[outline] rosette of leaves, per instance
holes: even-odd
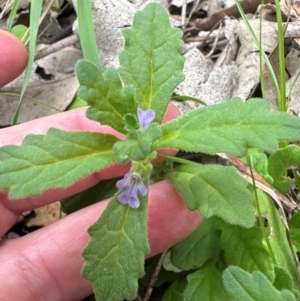
[[[272,154],[277,150],[279,141],[300,140],[300,122],[297,118],[284,113],[271,112],[269,104],[261,99],[253,99],[243,103],[238,97],[221,104],[197,109],[163,125],[161,123],[175,87],[185,78],[183,74],[184,58],[180,53],[182,45],[181,30],[171,27],[167,12],[161,5],[151,3],[135,15],[132,27],[122,30],[126,45],[119,55],[120,66],[118,70],[112,69],[101,71],[90,61],[80,61],[76,67],[78,77],[81,87],[78,95],[88,103],[87,117],[102,124],[108,125],[123,134],[127,138],[120,139],[108,134],[92,132],[68,132],[51,128],[46,135],[28,135],[20,146],[7,146],[0,148],[0,189],[8,190],[11,201],[30,196],[38,196],[48,189],[69,187],[77,181],[112,164],[122,164],[131,161],[131,173],[136,177],[129,179],[138,181],[139,188],[135,187],[136,195],[134,208],[126,203],[126,190],[129,184],[125,181],[116,184],[121,190],[115,194],[99,220],[89,228],[90,242],[83,252],[86,262],[83,268],[83,277],[92,282],[97,300],[119,301],[136,297],[138,286],[138,279],[144,275],[144,256],[150,251],[147,236],[147,196],[152,168],[151,163],[160,148],[171,148],[210,154],[225,153],[238,157],[246,156],[248,148],[255,148]],[[239,176],[234,167],[189,163],[178,166],[167,173],[166,177],[180,193],[189,209],[198,211],[206,218],[217,216],[230,228],[223,227],[225,233],[234,232],[236,237],[248,228],[247,236],[252,237],[256,230],[251,230],[256,220],[252,194],[248,189],[246,181]],[[138,118],[138,109],[155,111],[155,118],[147,129],[143,129]],[[231,268],[225,275],[225,287],[230,286],[234,275],[245,275]],[[215,267],[211,275],[219,275],[212,260],[204,268]],[[256,281],[258,274],[248,275],[244,276]],[[275,274],[269,271],[268,278],[272,282]],[[189,281],[203,277],[202,273],[199,277],[193,276]],[[270,270],[269,265],[261,265],[261,271],[265,266]],[[234,289],[227,289],[232,295]],[[118,198],[122,194],[122,204]]]

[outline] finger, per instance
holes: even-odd
[[[89,239],[87,228],[97,220],[107,204],[105,201],[86,208],[68,216],[49,226],[41,229],[21,238],[5,240],[0,244],[1,249],[0,258],[0,279],[10,279],[0,282],[0,300],[9,295],[11,300],[20,300],[24,301],[39,300],[47,301],[54,300],[81,300],[92,292],[91,284],[81,278],[81,270],[84,262],[81,256],[82,249],[87,245]],[[170,247],[191,233],[201,223],[201,218],[197,212],[191,212],[187,210],[181,198],[168,181],[162,181],[151,186],[149,200],[149,240],[151,248],[151,256],[157,254]]]
[[[13,35],[0,29],[0,68],[0,87],[5,85],[20,75],[24,70],[26,66],[27,62],[27,51],[25,47],[19,39]]]
[[[9,201],[8,195],[8,191],[0,191],[0,216],[4,216],[0,224],[0,235],[3,235],[18,219],[22,212],[46,205],[53,202],[70,196],[80,192],[93,186],[102,180],[108,179],[124,175],[129,170],[130,164],[121,165],[115,164],[111,166],[88,176],[75,183],[66,189],[57,188],[45,191],[40,197],[30,197],[15,201]],[[26,135],[31,133],[38,134],[45,134],[50,127],[55,127],[60,129],[73,131],[77,130],[84,131],[91,131],[112,134],[121,137],[121,134],[117,132],[108,126],[100,124],[85,117],[86,108],[82,108],[59,114],[46,117],[9,128],[0,130],[0,145],[15,144],[20,145]],[[174,118],[179,115],[178,109],[173,105],[168,108],[163,122]]]
[[[56,128],[61,130],[70,131],[87,131],[100,132],[114,135],[120,138],[124,136],[122,135],[108,126],[102,125],[98,122],[88,119],[85,114],[87,109],[87,107],[77,109],[37,119],[21,124],[0,130],[0,146],[9,145],[21,145],[25,137],[29,134],[46,134],[49,128]]]
[[[55,128],[68,131],[89,131],[100,132],[110,134],[120,138],[125,136],[106,125],[102,125],[98,122],[88,119],[85,114],[88,107],[84,107],[82,108],[76,109],[69,111],[33,120],[22,124],[0,130],[0,147],[6,145],[20,145],[24,139],[28,134],[46,134],[49,128]],[[178,117],[180,113],[177,107],[172,104],[169,106],[163,119],[163,123],[164,123]]]

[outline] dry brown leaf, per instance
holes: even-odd
[[[26,226],[28,227],[37,226],[45,226],[49,225],[58,220],[62,217],[66,215],[65,214],[61,212],[61,206],[60,202],[56,202],[51,204],[35,209],[35,217],[31,218],[26,222]]]
[[[186,60],[184,68],[185,79],[183,83],[180,84],[176,90],[176,94],[188,95],[200,99],[208,105],[220,103],[225,101],[232,97],[232,91],[238,81],[239,75],[236,67],[231,61],[232,55],[231,50],[236,51],[236,39],[233,34],[230,34],[235,27],[236,21],[227,19],[226,26],[233,29],[227,30],[225,27],[225,34],[229,41],[230,46],[226,49],[227,53],[223,59],[223,63],[216,67],[211,59],[205,57],[198,49],[194,48],[189,51],[185,54]],[[191,109],[197,107],[197,104],[191,102]],[[185,113],[188,109],[179,107]]]
[[[117,59],[119,51],[123,48],[124,42],[121,32],[125,27],[131,26],[132,21],[135,13],[146,5],[151,2],[157,2],[167,7],[167,0],[158,0],[154,1],[140,0],[120,0],[116,1],[106,0],[92,0],[92,9],[95,32],[97,43],[102,65],[104,69],[111,67],[115,67],[119,64]],[[74,27],[75,31],[78,26],[76,21]],[[76,8],[77,1],[73,1]]]
[[[36,62],[34,66],[34,70],[41,68],[44,70],[45,74],[52,78],[48,80],[42,79],[37,73],[33,72],[29,86],[24,96],[35,98],[61,110],[65,110],[74,98],[79,87],[79,84],[75,74],[74,66],[77,61],[82,58],[81,51],[71,47],[69,47],[52,54]],[[22,103],[18,122],[24,122],[52,114],[57,113],[55,110],[34,102],[25,98]],[[19,97],[10,97],[0,94],[0,115],[1,127],[10,124],[19,101]],[[20,94],[23,84],[24,74],[1,90],[0,92],[13,93]]]

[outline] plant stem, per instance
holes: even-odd
[[[254,189],[255,198],[255,204],[258,215],[260,226],[264,236],[267,246],[270,256],[274,264],[277,264],[268,236],[266,232],[263,219],[261,213],[258,199],[257,190],[254,177],[253,170],[253,166],[252,157],[249,153],[250,163],[250,171]]]

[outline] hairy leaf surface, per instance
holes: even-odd
[[[181,291],[179,291],[181,285],[180,280],[175,280],[170,286],[165,293],[163,297],[162,301],[185,301],[184,297]]]
[[[138,280],[144,273],[144,255],[149,252],[149,247],[147,239],[147,197],[141,197],[141,204],[139,208],[133,209],[126,205],[120,205],[115,196],[110,202],[101,217],[88,231],[92,238],[82,254],[86,261],[83,270],[83,274],[84,278],[92,282],[97,300],[102,300],[119,301],[125,299],[131,300],[135,298],[138,290]]]
[[[87,132],[67,132],[51,128],[46,135],[28,135],[25,139],[21,146],[5,146],[0,149],[0,189],[10,190],[9,199],[17,199],[29,196],[37,196],[46,190],[52,188],[66,188],[82,178],[102,169],[114,163],[115,159],[112,149],[113,145],[118,139],[113,136],[101,133]]]
[[[270,184],[272,185],[274,181],[268,172],[268,158],[266,154],[267,153],[262,152],[257,149],[248,149],[248,154],[243,158],[242,158],[245,163],[249,166],[253,166],[254,170],[261,176]]]
[[[134,99],[134,90],[133,86],[129,86],[123,87],[121,80],[118,73],[115,69],[107,69],[104,73],[100,70],[92,63],[86,60],[83,60],[78,62],[76,66],[77,76],[80,83],[81,87],[77,95],[91,106],[86,113],[88,118],[110,126],[120,132],[125,133],[124,127],[123,116],[128,113],[137,114],[137,105]]]
[[[283,175],[289,166],[294,165],[300,166],[300,148],[295,145],[290,145],[286,147],[281,149],[280,149],[270,156],[268,162],[268,168],[269,174],[273,177],[274,181],[273,186],[277,189],[284,194],[288,192],[293,183],[291,179]]]
[[[188,284],[184,292],[184,296],[186,301],[193,301],[197,300],[206,301],[218,301],[220,300],[225,301],[230,300],[222,282],[222,277],[220,272],[216,269],[215,265],[212,260],[209,260],[204,266],[195,272],[188,275]]]
[[[252,200],[252,195],[247,188],[247,182],[238,175],[235,168],[231,167],[226,167],[215,165],[187,165],[178,167],[165,175],[171,182],[175,188],[180,193],[190,210],[198,210],[203,216],[207,218],[215,215],[220,217],[228,223],[235,224],[245,227],[251,227],[254,223],[255,219],[254,214],[254,208]]]
[[[179,29],[171,28],[168,15],[164,8],[160,4],[151,3],[142,11],[135,14],[131,29],[124,29],[122,33],[125,39],[125,45],[124,50],[120,52],[119,56],[120,66],[119,71],[123,80],[126,85],[133,85],[136,90],[136,100],[140,107],[144,110],[151,108],[156,112],[156,116],[155,121],[160,123],[163,117],[172,94],[177,85],[185,78],[182,72],[185,58],[179,54],[183,43],[181,38],[182,33]]]
[[[188,237],[177,244],[171,249],[171,260],[174,265],[182,270],[196,269],[202,266],[208,259],[217,257],[220,251],[220,237],[216,231],[216,227],[215,226],[219,219],[214,217],[204,220],[198,228],[190,235]]]
[[[248,148],[255,148],[272,153],[278,148],[278,141],[286,140],[291,141],[300,139],[300,119],[286,113],[278,112],[271,112],[270,105],[267,101],[259,99],[253,99],[243,103],[240,98],[234,98],[224,103],[197,109],[182,116],[162,126],[163,131],[163,135],[156,147],[158,148],[172,148],[195,152],[202,152],[210,154],[225,153],[238,157],[245,156]]]
[[[237,301],[275,301],[296,301],[296,298],[293,293],[287,290],[282,290],[280,291],[275,288],[265,275],[257,271],[252,274],[249,273],[236,266],[229,266],[223,274],[223,281],[226,289],[231,298],[230,300]]]
[[[291,275],[288,270],[282,267],[276,266],[275,267],[275,275],[274,286],[279,290],[287,289],[288,290],[293,292],[298,299],[299,299],[299,290],[298,292],[295,288],[293,279]]]
[[[288,223],[289,225],[292,242],[298,252],[300,252],[300,211],[299,211],[295,213],[289,221]]]
[[[223,229],[221,240],[222,248],[225,252],[226,262],[230,265],[235,265],[240,267],[248,272],[259,271],[263,272],[272,282],[275,278],[274,267],[270,255],[265,248],[263,244],[263,235],[260,227],[256,226],[248,229],[242,228],[238,226],[225,224],[222,227],[222,231]]]
[[[268,237],[276,262],[276,264],[288,270],[293,279],[295,289],[299,290],[298,272],[288,240],[287,241],[286,229],[278,211],[274,205],[271,199],[262,191],[258,191],[258,196],[259,204],[262,216],[268,220],[268,227],[266,227],[266,231],[269,233]]]
[[[116,158],[119,163],[125,163],[130,160],[138,161],[143,160],[150,155],[152,145],[156,140],[160,138],[162,134],[160,125],[153,123],[144,131],[137,136],[139,137],[134,137],[129,136],[126,140],[119,141],[115,144],[113,148]]]

